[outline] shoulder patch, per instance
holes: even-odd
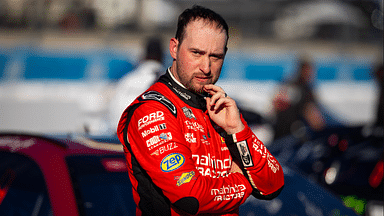
[[[163,158],[163,159],[161,162],[160,167],[163,172],[170,172],[179,168],[183,165],[185,161],[185,157],[182,154],[178,153],[172,153]]]
[[[168,108],[172,114],[176,117],[177,117],[177,110],[174,104],[167,98],[163,95],[156,91],[148,91],[141,95],[142,96],[138,99],[141,101],[154,100],[159,102]]]

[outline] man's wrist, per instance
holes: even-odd
[[[252,131],[249,126],[244,126],[244,128],[242,130],[232,134],[228,134],[227,132],[228,139],[229,137],[230,139],[233,143],[236,143],[240,141],[246,140],[248,137],[252,135]]]
[[[226,130],[227,134],[235,134],[240,132],[245,129],[245,127],[243,124],[235,128]]]

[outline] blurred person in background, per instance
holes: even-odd
[[[315,76],[312,64],[307,58],[301,58],[298,63],[298,68],[296,76],[293,80],[284,82],[280,87],[273,99],[273,106],[276,117],[274,124],[274,140],[290,135],[300,138],[305,135],[304,129],[308,127],[314,131],[319,131],[325,128],[325,121],[321,111],[319,108],[317,100],[313,92],[313,81]]]
[[[16,28],[25,27],[27,23],[26,16],[25,18],[26,6],[26,1],[24,0],[3,0],[0,4],[1,6],[2,14],[1,20],[0,20],[4,26],[5,27]]]
[[[67,31],[68,32],[70,32],[74,30],[79,30],[84,29],[89,30],[94,29],[94,28],[96,24],[96,13],[90,2],[85,2],[77,0],[74,0],[67,6],[68,8],[62,16],[58,24],[59,24],[60,28]]]
[[[278,196],[284,185],[284,174],[281,166],[252,131],[240,114],[236,103],[221,87],[214,85],[219,78],[227,50],[228,34],[228,25],[220,15],[205,7],[196,6],[185,10],[179,17],[177,27],[176,36],[170,40],[169,50],[173,60],[172,64],[155,84],[143,93],[123,112],[117,131],[120,141],[123,145],[128,167],[129,176],[133,186],[133,195],[137,206],[136,215],[239,215],[239,207],[251,195],[260,199],[272,199]]]
[[[122,113],[128,105],[132,103],[136,98],[136,97],[142,93],[154,83],[158,79],[160,75],[165,69],[163,63],[163,46],[160,38],[155,37],[151,37],[147,39],[145,49],[145,55],[143,59],[134,70],[122,77],[118,82],[115,89],[115,95],[113,96],[109,105],[109,123],[111,128],[115,131]]]
[[[382,136],[384,135],[384,65],[382,64],[380,64],[375,70],[375,77],[379,86],[379,96],[377,105],[376,116],[376,120],[374,124],[374,126],[378,129],[377,133]]]

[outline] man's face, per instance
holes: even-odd
[[[225,31],[220,28],[217,28],[216,24],[209,23],[204,20],[200,19],[191,22],[186,26],[184,39],[181,44],[175,38],[171,39],[170,46],[170,51],[172,56],[175,60],[172,66],[171,71],[175,78],[188,89],[197,93],[202,93],[204,85],[216,83],[220,75],[226,51],[226,45],[227,39]]]

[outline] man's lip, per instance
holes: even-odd
[[[198,79],[207,80],[211,78],[212,77],[199,76],[194,77]]]

